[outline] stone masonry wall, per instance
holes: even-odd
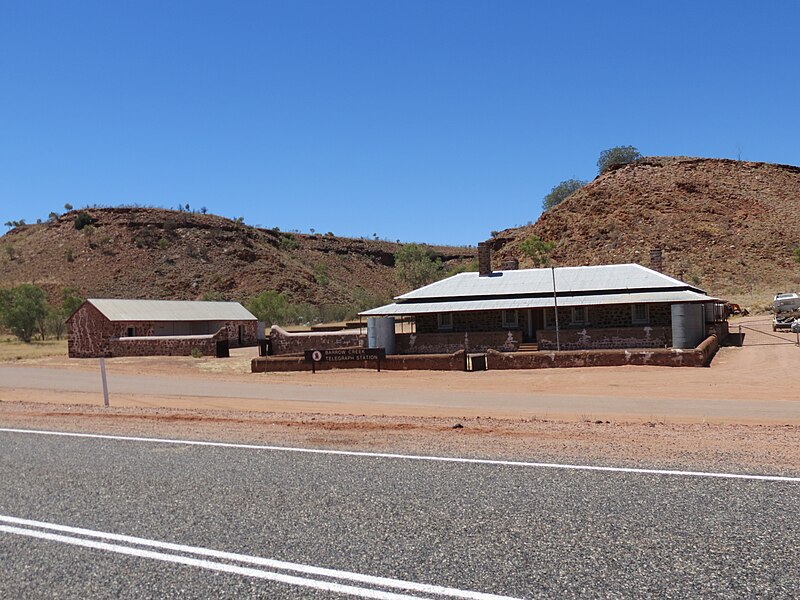
[[[367,334],[362,334],[357,330],[346,330],[334,332],[313,332],[291,333],[286,331],[279,326],[273,325],[270,331],[270,355],[291,355],[301,354],[306,350],[317,350],[353,347],[367,347]]]
[[[216,356],[216,343],[227,339],[227,330],[223,327],[216,334],[207,336],[165,336],[112,338],[109,342],[110,356],[118,357],[125,356],[190,356],[196,350],[204,356]]]
[[[565,329],[559,331],[560,350],[613,349],[638,348],[663,348],[672,346],[672,332],[671,327],[640,326],[636,327],[630,327],[603,328]],[[556,330],[537,330],[537,341],[539,350],[557,350]]]
[[[462,312],[452,312],[453,324],[452,332],[491,331],[506,331],[510,328],[503,328],[502,315],[503,311],[494,310],[492,311]],[[611,305],[588,306],[589,327],[596,328],[628,327],[633,325],[631,304]],[[670,304],[648,304],[649,326],[671,326],[671,309]],[[417,333],[445,333],[438,326],[437,313],[415,316]],[[584,328],[585,325],[572,325],[572,307],[559,307],[559,325],[561,329]],[[528,308],[517,310],[518,322],[516,329],[527,332]],[[530,316],[536,324],[535,314],[547,310],[550,321],[554,321],[553,309],[543,309],[539,308],[530,310]]]
[[[110,356],[109,340],[113,332],[113,328],[111,322],[89,303],[84,303],[70,318],[67,323],[68,336],[68,356],[72,358],[82,358]]]
[[[242,347],[253,346],[258,345],[258,321],[248,320],[246,321],[234,321],[226,322],[227,336],[230,348],[240,347],[239,340],[238,328],[241,324],[243,328],[243,338]]]
[[[509,352],[517,350],[521,341],[521,332],[517,330],[503,330],[501,331],[461,332],[443,333],[423,333],[397,334],[395,340],[395,349],[398,354],[448,354],[463,350],[466,346],[469,352],[485,352],[488,348]]]
[[[638,365],[680,367],[703,367],[709,365],[719,347],[719,338],[712,334],[696,348],[687,350],[675,349],[589,350],[557,352],[499,352],[491,349],[487,351],[487,362],[489,370],[557,368]],[[387,356],[381,363],[381,368],[387,370],[442,370],[463,371],[465,367],[464,353],[463,350],[452,354],[402,355]],[[256,357],[251,362],[251,372],[311,371],[311,365],[298,356]],[[318,363],[317,369],[359,368],[372,370],[376,368],[374,361]]]
[[[585,350],[549,352],[502,353],[491,350],[487,352],[488,369],[492,370],[585,367],[637,365],[678,367],[703,367],[708,366],[719,348],[719,338],[714,334],[706,338],[696,349],[674,349],[670,348],[650,349],[604,350]]]
[[[390,355],[381,361],[381,370],[430,370],[463,371],[465,367],[465,356],[463,350],[452,354],[405,355]],[[278,356],[258,357],[251,360],[251,369],[252,373],[266,372],[311,371],[313,367],[300,356]],[[377,370],[375,361],[349,362],[321,362],[316,365],[316,370],[345,369],[362,369]]]

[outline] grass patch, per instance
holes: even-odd
[[[67,339],[57,340],[34,341],[26,344],[11,336],[0,336],[0,362],[7,362],[19,360],[43,358],[51,356],[67,356]]]

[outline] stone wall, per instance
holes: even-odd
[[[317,350],[353,347],[366,347],[367,343],[366,333],[362,334],[359,330],[345,330],[334,332],[313,332],[291,333],[286,331],[279,326],[273,325],[270,331],[270,355],[283,355],[302,354],[306,350]]]
[[[503,326],[502,315],[504,311],[494,310],[492,311],[462,312],[452,312],[453,325],[452,332],[491,331],[504,331],[510,329]],[[633,325],[631,304],[621,304],[619,305],[601,305],[588,307],[589,327],[596,328],[629,327]],[[547,310],[550,328],[554,328],[554,309],[517,309],[518,325],[514,328],[523,332],[528,330],[528,318],[532,318],[534,330],[541,329],[543,314]],[[671,309],[669,304],[648,304],[649,326],[671,326]],[[436,313],[415,316],[416,330],[420,333],[441,333]],[[559,307],[559,327],[564,330],[585,327],[585,325],[576,325],[572,323],[572,307]]]
[[[657,326],[643,326],[635,327],[628,327],[602,328],[565,329],[559,331],[560,348],[562,351],[569,350],[645,348],[663,348],[672,346],[672,332],[671,327]],[[558,346],[556,342],[556,330],[537,330],[537,341],[539,350],[556,350]]]
[[[708,366],[719,347],[719,338],[710,335],[697,348],[686,350],[669,348],[665,349],[592,350],[551,352],[503,353],[491,350],[487,352],[487,362],[489,370],[584,367],[638,365],[681,367],[701,367]]]
[[[405,356],[401,355],[391,355],[381,360],[381,370],[430,370],[463,371],[465,367],[465,359],[463,350],[450,354],[434,354]],[[251,362],[251,371],[255,373],[272,372],[303,371],[311,371],[313,367],[300,356],[270,356],[253,358]],[[376,370],[376,361],[349,361],[345,362],[321,362],[316,364],[316,370],[347,369],[363,369]]]
[[[258,321],[249,320],[247,321],[234,321],[226,322],[225,325],[227,332],[227,337],[229,341],[229,348],[255,346],[258,344]],[[243,339],[242,344],[239,344],[239,339],[238,328],[240,325],[243,329]]]
[[[91,304],[85,303],[67,320],[68,356],[74,358],[82,358],[110,356],[109,341],[113,334],[113,327],[111,322]]]
[[[452,312],[453,326],[451,332],[469,332],[506,331],[502,322],[502,311],[482,311],[478,312]],[[438,328],[438,320],[437,313],[419,315],[415,316],[416,329],[417,333],[447,333]],[[526,326],[527,310],[519,310],[518,315],[518,325],[516,329],[524,330]]]
[[[193,336],[163,336],[111,338],[109,342],[110,355],[115,357],[128,356],[191,356],[194,350],[205,356],[216,356],[216,343],[227,339],[227,330],[223,328],[213,335]]]
[[[466,348],[470,353],[483,352],[490,348],[509,352],[517,350],[521,341],[521,332],[517,330],[503,330],[499,331],[462,332],[440,333],[420,333],[396,334],[395,349],[398,354],[450,354]]]
[[[707,367],[719,348],[719,338],[712,334],[695,349],[650,349],[594,350],[551,352],[501,352],[489,349],[487,353],[487,366],[491,370],[559,368],[638,365],[675,367]],[[463,371],[465,367],[465,353],[461,350],[451,354],[403,355],[387,356],[381,363],[381,370],[442,370]],[[311,371],[311,365],[299,356],[271,356],[254,358],[251,363],[251,372]],[[375,361],[317,363],[317,370],[356,368],[376,370]]]

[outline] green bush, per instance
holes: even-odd
[[[313,272],[314,278],[316,283],[322,286],[327,286],[330,280],[329,278],[327,266],[323,264],[315,265]]]
[[[202,358],[203,354],[201,350],[197,348],[192,348],[191,352],[191,356],[196,359]]]
[[[88,213],[84,211],[80,211],[76,216],[74,223],[75,230],[81,230],[88,225],[90,225],[93,221],[92,217]]]
[[[23,284],[8,290],[0,290],[0,317],[4,326],[11,330],[13,334],[25,343],[29,343],[42,322],[46,319],[48,313],[45,292],[37,286],[30,284]]]
[[[395,264],[399,278],[413,289],[423,286],[439,279],[445,274],[441,259],[429,246],[412,243],[402,246],[395,254]]]
[[[537,236],[531,236],[520,243],[518,247],[521,253],[529,258],[533,261],[535,267],[540,267],[547,266],[550,261],[550,253],[554,247],[554,243],[542,240]]]
[[[298,243],[293,234],[289,233],[286,233],[281,236],[279,243],[279,248],[284,251],[290,251],[294,250],[298,247]]]

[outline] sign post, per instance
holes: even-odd
[[[100,366],[102,382],[103,387],[104,405],[105,407],[109,407],[109,397],[104,357],[100,357]]]
[[[306,350],[304,353],[305,361],[311,363],[312,369],[312,373],[316,373],[316,367],[317,363],[326,362],[341,362],[368,361],[372,360],[376,361],[377,372],[381,371],[381,360],[386,357],[385,348],[370,348],[354,347],[352,348],[346,348],[323,350]]]

